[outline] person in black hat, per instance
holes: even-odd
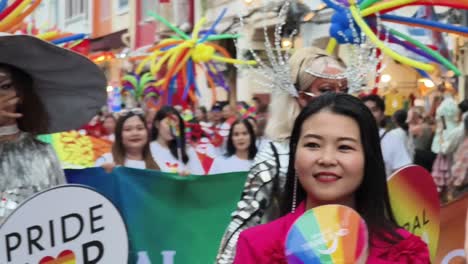
[[[66,183],[63,171],[52,147],[35,139],[38,134],[59,132],[78,128],[91,119],[94,114],[106,101],[106,94],[105,90],[106,82],[105,76],[97,66],[86,58],[72,51],[66,50],[30,36],[0,34],[0,184],[0,222],[23,201],[35,193],[59,184]]]

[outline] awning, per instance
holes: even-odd
[[[99,38],[91,39],[91,52],[100,51],[104,51],[121,48],[126,46],[124,42],[122,41],[122,37],[126,32],[127,34],[127,29],[123,29],[125,30],[118,31]]]

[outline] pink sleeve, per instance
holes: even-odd
[[[239,237],[237,244],[236,253],[235,258],[233,264],[255,264],[260,263],[256,260],[258,259],[255,252],[254,247],[252,247],[249,240],[245,237],[243,232],[242,232]]]

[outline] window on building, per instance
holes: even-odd
[[[141,19],[142,21],[146,21],[152,19],[151,16],[148,15],[148,11],[152,11],[153,12],[158,13],[158,5],[159,1],[151,0],[142,0],[140,7],[141,8],[140,13],[141,11]]]
[[[88,1],[86,0],[66,0],[65,5],[65,19],[68,20],[76,18],[86,14]]]
[[[118,0],[118,11],[120,12],[124,12],[128,11],[129,5],[129,0]]]

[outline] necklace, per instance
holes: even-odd
[[[16,123],[13,125],[1,126],[0,129],[0,136],[8,136],[16,134],[20,131],[19,130]]]

